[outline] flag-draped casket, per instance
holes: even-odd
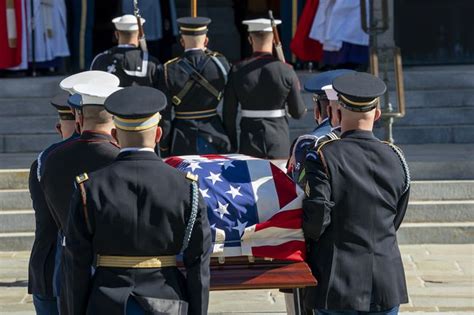
[[[166,163],[186,173],[191,173],[198,176],[198,183],[201,194],[207,204],[208,216],[212,230],[213,242],[213,256],[220,257],[250,256],[299,261],[304,261],[305,246],[302,228],[302,201],[304,197],[304,192],[280,169],[270,161],[248,157],[243,155],[204,155],[202,156],[184,156],[167,158]]]

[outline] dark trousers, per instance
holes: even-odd
[[[382,311],[373,311],[366,312],[345,310],[319,310],[319,309],[315,311],[315,314],[320,315],[397,315],[399,310],[399,309],[398,305],[388,310]]]
[[[51,297],[45,296],[38,294],[33,294],[33,302],[35,309],[37,315],[59,315],[57,301],[56,297]]]

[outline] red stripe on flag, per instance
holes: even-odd
[[[220,160],[222,159],[229,160],[229,158],[227,156],[214,154],[209,154],[205,155],[202,155],[200,156],[208,159],[211,160]]]
[[[295,261],[304,261],[306,257],[306,247],[304,241],[292,241],[276,246],[268,246],[252,247],[252,255],[256,257],[270,257],[276,259],[288,260]]]
[[[256,224],[255,231],[266,229],[264,228],[274,227],[290,229],[302,229],[302,217],[303,213],[302,209],[296,209],[292,210],[285,211],[278,213],[268,220],[262,223]]]
[[[297,197],[296,190],[296,184],[280,169],[276,166],[270,163],[273,177],[274,178],[275,186],[279,200],[280,208],[282,208],[292,201]]]
[[[174,168],[177,168],[183,161],[184,160],[179,157],[175,156],[164,159],[166,163]]]

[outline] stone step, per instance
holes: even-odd
[[[467,244],[474,243],[474,222],[450,223],[428,222],[430,223],[403,223],[398,233],[398,238],[399,244]]]
[[[409,126],[399,125],[397,121],[393,126],[393,136],[396,144],[460,144],[467,143],[472,144],[474,141],[474,125],[439,125]],[[381,139],[385,139],[385,130],[382,123],[377,123],[374,133]]]
[[[29,170],[25,169],[0,169],[0,190],[13,189],[28,189],[28,182]]]
[[[0,98],[18,98],[19,96],[23,96],[45,98],[50,98],[61,91],[59,87],[59,82],[64,78],[60,76],[45,76],[47,77],[23,78],[3,78],[0,87]]]
[[[414,181],[411,183],[410,200],[413,201],[431,201],[470,200],[474,199],[474,180],[452,180],[450,181]]]
[[[0,251],[18,251],[31,250],[33,244],[34,238],[34,232],[17,232],[15,233],[0,233]]]
[[[439,222],[443,223],[454,222],[474,222],[474,200],[457,200],[441,201],[410,201],[405,217],[404,222],[409,223]]]
[[[10,117],[27,116],[48,115],[55,116],[58,114],[50,104],[50,97],[25,97],[21,95],[17,98],[0,98],[1,117],[9,116]]]
[[[39,115],[37,116],[27,116],[15,117],[13,120],[12,117],[0,117],[0,135],[8,135],[12,134],[27,135],[42,133],[51,133],[55,131],[55,127],[58,121],[57,116],[47,115]]]
[[[13,210],[32,209],[32,202],[30,196],[29,191],[25,189],[14,189],[10,190],[0,190],[0,211],[7,210]]]
[[[24,134],[4,135],[0,135],[0,152],[7,153],[35,153],[36,156],[43,150],[53,143],[60,141],[60,136],[54,131],[54,125],[51,125],[48,130],[43,132],[48,132],[50,133],[28,134]]]
[[[35,216],[33,210],[12,210],[8,211],[0,211],[0,233],[15,232],[31,232],[35,230]]]

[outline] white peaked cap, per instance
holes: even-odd
[[[249,20],[245,20],[241,23],[248,26],[248,32],[272,32],[271,21],[272,20],[264,18],[261,18],[257,19]],[[278,25],[282,23],[281,20],[276,20],[275,18],[275,24]]]
[[[90,105],[103,105],[108,97],[115,92],[123,88],[120,87],[107,85],[93,84],[87,83],[89,84],[78,84],[73,87],[74,93],[80,94],[82,98],[81,106]]]
[[[338,99],[338,95],[336,91],[334,90],[332,85],[325,85],[327,86],[323,86],[322,89],[325,93],[328,100],[333,101],[337,101]]]
[[[114,18],[112,22],[115,26],[116,30],[121,31],[137,31],[138,29],[138,25],[136,16],[129,14],[127,14],[122,16]],[[146,20],[140,17],[140,21],[142,25],[144,24]]]
[[[68,77],[62,80],[59,84],[60,88],[70,93],[71,95],[74,94],[73,87],[78,84],[97,84],[117,87],[121,83],[118,77],[108,72],[100,71],[92,70],[94,71],[86,71],[75,74]]]

